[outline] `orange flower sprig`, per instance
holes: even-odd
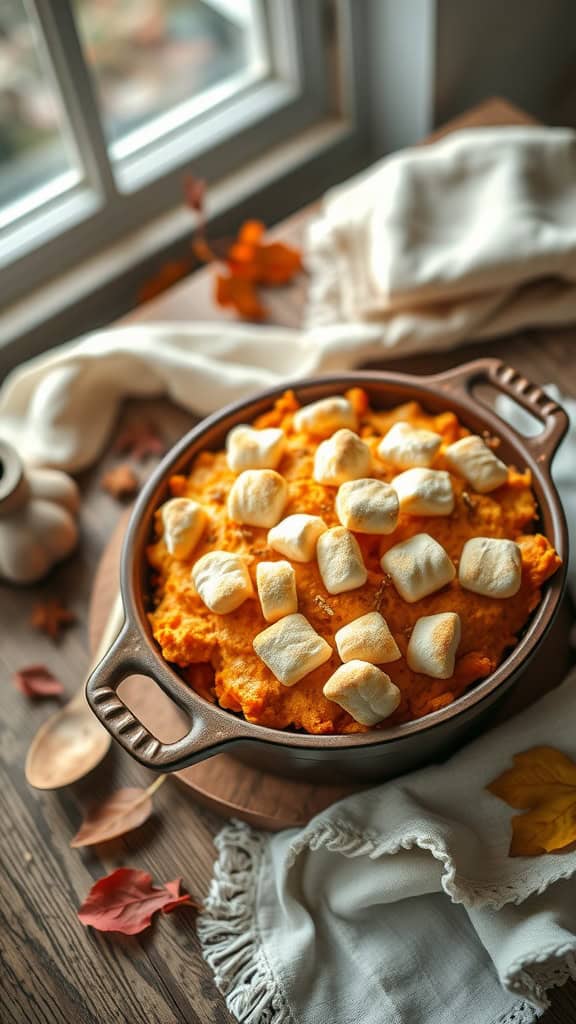
[[[235,240],[208,241],[206,231],[205,201],[206,195],[206,181],[189,175],[184,183],[185,202],[198,218],[197,230],[191,244],[191,257],[166,263],[154,278],[148,280],[140,290],[139,299],[143,302],[157,296],[193,269],[193,257],[203,263],[214,263],[223,266],[215,275],[214,296],[217,305],[234,310],[244,320],[261,321],[267,319],[267,311],[260,298],[258,287],[275,287],[287,284],[303,269],[300,251],[281,242],[265,242],[265,225],[259,220],[244,221]]]

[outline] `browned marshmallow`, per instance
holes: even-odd
[[[296,513],[283,519],[269,531],[267,539],[269,546],[292,561],[299,562],[309,562],[314,558],[316,551],[316,546],[319,536],[328,529],[322,517],[301,513]]]
[[[444,454],[451,468],[465,478],[472,487],[479,493],[488,493],[507,482],[508,472],[507,467],[484,442],[482,438],[476,435],[471,435],[461,439],[446,448]]]
[[[459,566],[459,583],[465,589],[489,597],[502,599],[514,596],[521,587],[522,563],[520,547],[513,540],[482,537],[473,537],[465,543],[461,554]]]
[[[226,440],[227,461],[230,468],[235,472],[239,472],[249,469],[276,469],[282,457],[285,445],[285,436],[283,431],[278,428],[255,429],[249,425],[241,424],[231,430],[228,434]]]
[[[378,453],[381,458],[401,468],[422,467],[429,467],[432,463],[443,440],[440,434],[424,429],[415,428],[408,422],[399,421],[393,425],[378,446]]]
[[[355,589],[363,585],[367,579],[367,573],[358,543],[352,533],[342,527],[335,527],[321,534],[318,540],[316,552],[319,571],[327,591],[333,595]]]
[[[343,662],[358,660],[375,664],[397,661],[402,655],[383,616],[379,612],[374,611],[358,617],[339,629],[334,636],[339,655]]]
[[[315,402],[303,407],[294,414],[294,426],[296,431],[308,433],[318,437],[328,437],[338,429],[345,428],[356,430],[357,426],[357,419],[356,414],[350,402],[342,396],[334,396]]]
[[[258,527],[272,528],[280,519],[288,499],[288,486],[285,479],[273,469],[257,469],[243,471],[237,478],[231,488],[228,499],[228,514],[231,519],[237,522]]]
[[[372,459],[369,447],[354,433],[346,428],[338,431],[318,446],[315,454],[313,475],[315,480],[323,485],[338,486],[347,481],[369,476],[372,470]]]
[[[397,493],[401,512],[409,515],[440,516],[450,515],[454,507],[454,496],[450,474],[444,471],[424,468],[412,468],[395,477],[390,483]]]
[[[343,483],[338,490],[335,507],[339,519],[343,526],[355,532],[369,534],[388,534],[394,531],[398,522],[399,506],[398,497],[393,487],[386,483],[375,479],[365,478]]]
[[[199,541],[207,522],[207,515],[202,506],[192,499],[182,497],[171,499],[164,503],[159,510],[163,528],[163,538],[168,552],[178,559],[185,559],[189,557]]]
[[[415,672],[427,675],[433,678],[448,679],[454,674],[456,652],[461,639],[461,624],[459,614],[448,612],[419,618],[413,627],[407,650],[407,661],[410,668]]]
[[[428,534],[422,533],[414,536],[388,550],[381,558],[382,569],[389,574],[400,596],[409,603],[413,603],[434,592],[453,580],[456,574],[454,566],[444,548]]]
[[[263,615],[267,622],[272,623],[287,615],[297,613],[298,605],[295,571],[288,561],[277,561],[275,562],[261,562],[257,564],[256,570],[257,588]]]
[[[331,658],[332,648],[313,628],[302,614],[292,614],[282,618],[274,624],[265,629],[254,638],[253,647],[256,654],[270,670],[279,682],[290,687]]]
[[[327,681],[323,689],[324,696],[338,704],[352,716],[359,723],[366,726],[372,726],[386,718],[399,706],[401,695],[399,689],[391,680],[389,676],[374,665],[358,660],[352,660],[338,668]]]
[[[245,560],[239,556],[223,550],[215,550],[207,553],[196,562],[191,573],[194,585],[203,603],[212,611],[219,614],[227,614],[237,609],[245,600],[253,595],[253,586]]]

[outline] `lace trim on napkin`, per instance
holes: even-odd
[[[266,839],[241,822],[234,822],[222,829],[214,841],[219,854],[215,866],[209,894],[197,923],[197,931],[205,960],[212,969],[217,987],[225,997],[230,1012],[241,1022],[254,1024],[295,1024],[286,999],[265,955],[255,916],[256,894],[260,865]]]
[[[373,859],[418,847],[431,853],[442,865],[441,886],[453,902],[499,910],[507,903],[520,904],[530,896],[539,895],[556,882],[574,875],[574,863],[559,867],[556,871],[547,870],[537,883],[533,880],[528,891],[522,880],[493,883],[457,877],[456,866],[450,852],[437,835],[426,834],[418,823],[418,830],[410,831],[409,824],[401,836],[395,835],[384,837],[378,833],[357,829],[348,822],[335,818],[331,822],[322,822],[310,829],[303,831],[293,842],[287,856],[287,868],[291,867],[305,849],[316,850],[324,847],[347,857],[367,856]]]

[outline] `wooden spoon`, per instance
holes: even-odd
[[[111,737],[92,712],[86,700],[83,684],[77,694],[61,709],[50,717],[38,730],[28,751],[25,767],[25,776],[31,786],[38,789],[57,789],[73,783],[84,776],[100,763],[110,747]],[[106,653],[120,631],[124,618],[122,600],[118,592],[96,652],[87,673],[87,678]]]

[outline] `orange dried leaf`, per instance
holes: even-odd
[[[233,307],[244,319],[253,320],[264,320],[266,315],[265,310],[260,301],[252,282],[243,278],[229,276],[217,275],[216,280],[216,302],[223,307]]]
[[[84,847],[111,840],[127,833],[141,826],[148,818],[153,811],[152,795],[165,780],[166,776],[161,776],[146,789],[138,787],[128,787],[118,790],[102,802],[90,809],[77,833],[69,843],[72,848]]]
[[[201,216],[204,214],[206,191],[206,180],[188,174],[184,180],[184,190],[185,204]]]
[[[512,807],[528,812],[512,818],[512,838],[509,856],[533,856],[562,849],[576,842],[576,763],[555,748],[540,746],[514,756],[514,765],[490,784],[487,789]]]
[[[265,225],[260,220],[248,220],[243,223],[238,233],[238,242],[245,243],[251,245],[259,244],[265,233]]]

